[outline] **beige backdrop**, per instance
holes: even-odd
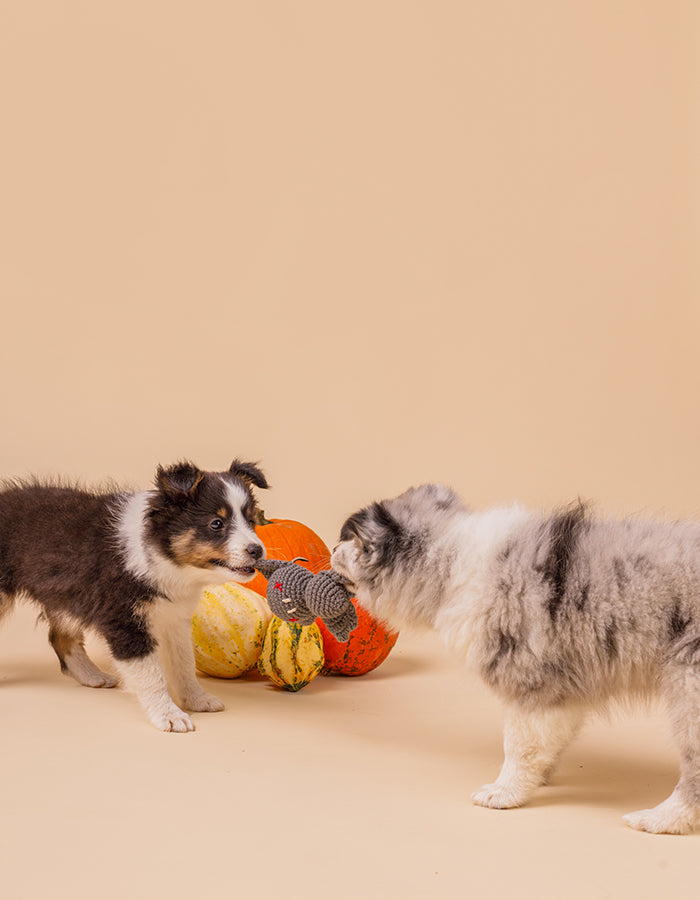
[[[696,2],[387,3],[2,3],[0,78],[3,113],[0,238],[3,313],[1,473],[64,472],[90,480],[110,476],[145,485],[156,463],[186,455],[213,469],[237,454],[262,460],[276,489],[266,502],[272,513],[303,517],[332,541],[342,518],[359,504],[426,478],[450,481],[476,505],[514,498],[530,503],[559,502],[580,493],[616,510],[665,509],[677,514],[700,512],[697,336],[700,317],[696,242],[698,89],[693,63],[697,49]]]
[[[264,504],[268,514],[303,519],[332,544],[344,517],[360,505],[423,480],[449,481],[475,506],[516,499],[531,505],[559,503],[581,494],[609,511],[700,515],[699,210],[698,4],[692,0],[414,2],[379,0],[340,2],[0,2],[0,294],[2,308],[0,475],[64,473],[92,483],[109,476],[136,486],[149,484],[155,465],[186,456],[211,469],[227,466],[234,454],[261,461],[274,486]]]

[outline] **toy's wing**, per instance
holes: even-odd
[[[305,587],[304,599],[310,611],[321,618],[332,635],[341,641],[346,641],[350,633],[357,625],[357,614],[349,593],[339,579],[337,573],[330,571],[323,571],[315,576]]]
[[[349,638],[352,631],[357,627],[358,623],[357,612],[351,601],[348,606],[336,619],[330,619],[326,618],[323,620],[330,633],[341,642],[346,642]]]

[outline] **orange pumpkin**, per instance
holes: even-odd
[[[320,619],[316,620],[322,635],[326,670],[338,674],[353,676],[363,675],[378,667],[388,656],[398,637],[398,632],[388,630],[374,618],[353,598],[358,617],[358,626],[350,635],[348,641],[343,643],[334,638]]]
[[[262,512],[259,515],[259,523],[256,527],[256,533],[265,546],[268,557],[274,559],[292,560],[303,556],[309,562],[300,562],[304,567],[315,573],[330,568],[330,551],[321,538],[307,526],[297,521],[284,519],[267,520]],[[253,579],[245,584],[246,587],[265,597],[267,593],[267,580],[258,572]]]

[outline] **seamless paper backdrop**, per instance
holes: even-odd
[[[332,545],[344,518],[361,505],[427,479],[449,482],[475,507],[514,500],[539,507],[589,497],[604,511],[700,515],[700,251],[700,36],[697,0],[352,0],[198,0],[0,0],[0,477],[61,474],[91,484],[110,478],[138,487],[150,484],[156,465],[188,456],[206,468],[226,468],[234,455],[261,462],[273,486],[263,502],[267,515],[302,519]],[[471,806],[470,792],[496,775],[502,756],[501,704],[431,635],[402,633],[386,664],[361,679],[319,678],[301,693],[288,694],[255,677],[204,683],[227,704],[222,714],[197,716],[194,735],[163,735],[149,725],[134,698],[122,691],[89,691],[62,676],[33,608],[24,606],[0,631],[0,708],[4,770],[0,820],[1,888],[10,900],[221,896],[223,885],[241,895],[377,900],[536,897],[578,900],[686,895],[697,879],[697,838],[651,837],[624,828],[621,814],[658,803],[673,788],[678,762],[659,713],[591,724],[566,754],[554,782],[525,808],[501,813]],[[112,668],[98,644],[95,661]]]
[[[64,473],[92,484],[107,476],[139,486],[149,483],[154,466],[186,455],[207,468],[225,467],[235,454],[262,461],[273,485],[267,513],[302,518],[332,542],[344,517],[361,504],[424,480],[447,480],[475,506],[514,499],[543,505],[585,496],[614,512],[700,513],[698,387],[698,153],[697,6],[694,2],[371,2],[185,3],[0,3],[0,293],[3,309],[1,474]]]

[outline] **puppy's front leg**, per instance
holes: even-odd
[[[153,651],[144,656],[128,659],[114,659],[119,670],[124,686],[136,695],[152,723],[162,731],[183,732],[194,731],[194,726],[189,716],[173,702],[169,694],[165,675],[159,661],[157,651]]]
[[[521,806],[530,798],[535,789],[549,780],[561,754],[580,728],[583,721],[583,712],[578,709],[548,709],[536,711],[526,711],[518,707],[512,707],[507,710],[504,733],[505,760],[497,781],[483,786],[471,796],[476,805],[494,808],[509,808]]]
[[[167,623],[159,633],[159,644],[162,662],[173,692],[183,707],[188,710],[202,712],[222,711],[225,705],[216,697],[204,691],[196,676],[191,630],[191,619],[189,615]]]

